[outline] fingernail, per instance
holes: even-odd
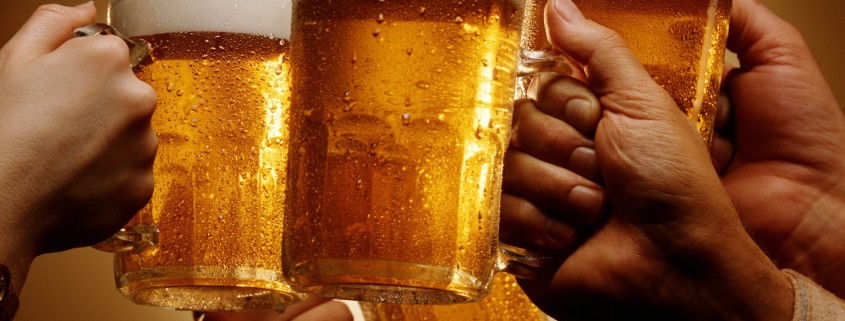
[[[565,115],[569,123],[575,127],[580,129],[587,126],[592,123],[594,116],[594,110],[592,102],[586,99],[579,98],[575,98],[567,101]]]
[[[590,180],[596,182],[598,181],[600,175],[598,169],[596,153],[594,149],[587,147],[578,147],[571,153],[568,165],[569,170]]]
[[[574,3],[570,0],[552,0],[554,9],[556,14],[562,19],[567,22],[577,22],[585,19],[581,12]]]
[[[586,224],[591,224],[600,220],[603,215],[605,201],[603,192],[583,186],[575,186],[569,193],[567,198],[573,209],[577,213],[577,217],[581,219],[580,222]]]
[[[546,226],[546,232],[548,237],[553,241],[557,243],[562,247],[567,247],[571,245],[574,241],[575,237],[575,231],[573,227],[569,225],[553,219],[548,219]]]
[[[93,7],[94,5],[93,1],[90,1],[83,3],[76,6],[76,8],[80,8]]]

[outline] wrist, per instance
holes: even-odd
[[[790,281],[744,232],[742,236],[734,240],[721,240],[720,244],[731,244],[718,249],[708,261],[711,267],[703,268],[707,275],[702,282],[698,282],[701,295],[686,303],[689,310],[700,320],[748,320],[787,321],[791,320],[794,303],[794,295]]]
[[[829,291],[841,297],[845,297],[845,274],[840,272],[845,270],[845,236],[841,233],[845,228],[845,200],[833,197],[829,197],[818,201],[815,206],[818,210],[807,213],[798,227],[790,232],[790,237],[780,242],[779,246],[771,250],[781,268],[788,268],[796,271],[808,277]],[[845,195],[844,191],[836,195]]]
[[[9,200],[0,198],[0,263],[8,268],[11,276],[11,283],[17,293],[20,293],[32,262],[39,253],[37,249],[37,241],[31,237],[32,233],[27,232],[38,229],[32,224],[28,224],[19,219],[17,213],[21,210],[18,208],[10,208],[8,205],[17,203]]]

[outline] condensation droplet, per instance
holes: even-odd
[[[415,83],[416,87],[422,89],[429,89],[431,85],[428,82],[424,81],[419,81]]]
[[[405,114],[402,114],[402,124],[406,126],[410,124],[411,116],[411,115],[407,113],[403,113]]]
[[[381,13],[379,13],[377,20],[378,23],[383,23],[385,19],[384,15]]]

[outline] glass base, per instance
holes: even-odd
[[[445,304],[469,302],[478,300],[486,294],[490,281],[483,281],[459,269],[402,262],[349,260],[329,260],[311,261],[297,266],[291,277],[292,283],[299,285],[295,288],[301,291],[339,299],[387,303],[416,304]]]
[[[172,308],[180,310],[205,311],[236,311],[266,309],[282,307],[298,302],[302,299],[284,283],[279,272],[268,270],[245,268],[232,268],[216,266],[199,266],[197,267],[161,267],[153,269],[145,269],[118,276],[118,286],[120,291],[132,301],[140,304]]]

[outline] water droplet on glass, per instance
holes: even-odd
[[[377,20],[378,23],[383,23],[385,19],[383,14],[381,13],[379,13]]]
[[[172,92],[175,88],[175,84],[171,82],[168,82],[166,86],[166,90],[169,92]]]
[[[420,88],[421,89],[429,89],[431,85],[428,82],[424,81],[419,81],[415,83],[416,87]]]
[[[411,116],[411,115],[407,113],[403,113],[405,114],[402,114],[402,124],[406,126],[410,124]]]
[[[463,23],[463,21],[462,17],[458,16],[457,16],[454,21],[455,21],[455,23],[459,24]]]
[[[372,34],[374,37],[378,37],[380,35],[381,29],[379,28],[377,28],[373,30]]]

